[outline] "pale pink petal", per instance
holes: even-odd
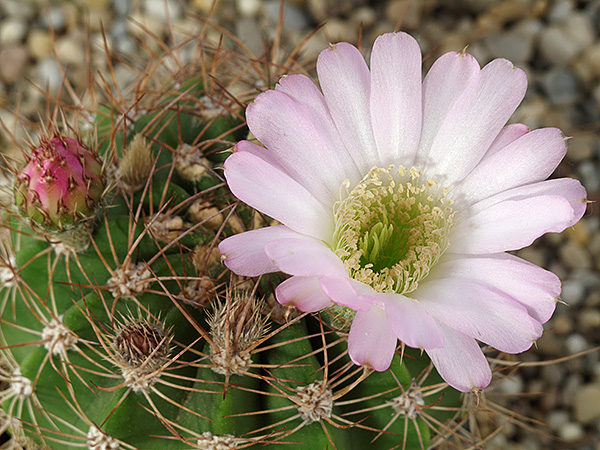
[[[293,305],[302,311],[307,312],[316,312],[326,308],[333,304],[329,298],[324,293],[321,288],[317,277],[311,277],[293,276],[278,285],[275,292],[278,302],[283,305]]]
[[[495,140],[492,143],[485,155],[487,157],[493,154],[497,151],[503,148],[515,140],[519,138],[529,132],[530,128],[526,125],[519,123],[513,123],[515,124],[510,124],[502,128]]]
[[[421,76],[421,53],[418,43],[408,34],[399,32],[381,35],[375,40],[371,56],[371,91],[370,106],[374,135],[380,157],[379,166],[385,167],[392,163],[410,165],[414,159],[414,155],[418,147],[421,133],[422,111],[421,101],[422,97],[421,92],[422,81]]]
[[[485,66],[468,86],[449,111],[431,145],[426,164],[426,174],[442,181],[444,185],[449,186],[461,180],[476,166],[523,98],[527,83],[526,75],[522,70],[515,67],[507,60],[497,59]]]
[[[323,291],[329,298],[337,304],[350,308],[356,311],[367,311],[371,308],[371,304],[360,295],[352,286],[357,282],[351,283],[355,280],[352,280],[347,277],[335,277],[325,276],[320,278],[320,284]]]
[[[234,235],[222,241],[218,247],[221,254],[224,258],[225,265],[236,274],[246,276],[255,276],[278,271],[281,270],[269,259],[264,250],[265,245],[271,241],[284,238],[296,238],[302,235],[282,225],[279,225],[250,231]]]
[[[544,180],[553,172],[566,153],[567,146],[562,132],[556,128],[544,128],[532,131],[517,139],[492,155],[487,154],[474,170],[458,185],[453,194],[465,202],[473,203],[492,195],[516,187]]]
[[[295,231],[324,240],[330,239],[333,231],[333,216],[332,211],[325,209],[323,205],[302,186],[287,175],[256,156],[248,152],[235,152],[225,162],[225,176],[229,186],[234,195],[252,207],[274,218]]]
[[[436,322],[423,305],[417,301],[399,294],[383,293],[379,293],[375,295],[384,303],[387,320],[395,336],[409,346],[415,348],[421,348],[426,349],[442,347],[444,343],[442,335]]]
[[[362,365],[366,365],[377,371],[383,371],[389,368],[394,355],[397,343],[397,339],[387,323],[384,310],[376,306],[372,306],[368,312],[358,311],[352,323],[348,338],[348,348],[349,356],[355,364]]]
[[[456,255],[445,255],[429,277],[443,276],[449,278],[458,278],[475,280],[504,293],[524,305],[527,309],[528,314],[541,323],[547,322],[554,312],[557,300],[561,291],[561,281],[555,274],[510,254],[502,253],[478,256]]]
[[[423,113],[422,134],[416,160],[417,164],[421,165],[427,162],[429,152],[432,144],[443,123],[447,118],[453,106],[469,85],[479,76],[480,66],[473,56],[466,53],[449,52],[437,59],[425,77],[422,89],[423,101]]]
[[[341,260],[325,245],[321,242],[307,237],[302,238],[296,238],[275,240],[266,244],[264,248],[267,255],[280,270],[290,275],[309,276],[316,276],[327,275],[347,277],[347,272]]]
[[[582,217],[585,212],[587,205],[587,194],[585,189],[578,180],[567,178],[562,178],[543,181],[511,189],[485,199],[471,206],[471,214],[476,214],[494,205],[507,200],[520,200],[540,196],[551,196],[558,195],[564,197],[570,204],[573,209],[575,223]]]
[[[362,55],[355,47],[347,43],[342,42],[332,46],[320,53],[317,62],[317,71],[320,84],[327,104],[346,149],[350,152],[360,172],[364,175],[373,166],[378,164],[378,153],[372,129],[370,113],[370,72]]]
[[[444,326],[440,324],[444,339],[444,347],[426,350],[441,377],[451,386],[460,391],[465,392],[469,392],[475,389],[482,389],[488,386],[491,381],[492,373],[488,363],[477,342],[471,337],[465,335],[456,330]]]
[[[356,183],[361,177],[350,155],[340,143],[340,137],[328,112],[322,108],[318,110],[302,104],[280,90],[270,90],[259,95],[247,108],[246,115],[249,128],[256,138],[267,148],[262,153],[270,153],[293,179],[303,186],[324,204],[329,204],[338,199],[340,185],[346,178]],[[322,96],[314,84],[304,77],[299,79],[295,77],[281,80],[284,86],[299,84],[307,88],[305,80],[313,86],[306,91],[306,96]]]
[[[519,353],[528,349],[541,336],[543,329],[541,324],[530,316],[524,306],[510,297],[495,289],[476,281],[457,278],[447,278],[422,282],[417,290],[413,294],[434,317],[438,321],[443,323],[499,350],[510,353]]]
[[[516,250],[529,245],[540,236],[549,232],[560,232],[576,223],[585,211],[585,190],[578,181],[570,179],[560,179],[541,182],[515,188],[485,199],[472,207],[469,216],[459,219],[457,225],[452,231],[450,253],[482,254]]]

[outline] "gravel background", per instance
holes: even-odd
[[[568,154],[554,175],[579,178],[587,188],[590,200],[600,200],[600,1],[568,0],[286,0],[281,51],[290,50],[305,40],[300,57],[310,65],[327,43],[343,40],[356,43],[362,26],[362,48],[369,48],[376,35],[396,29],[408,31],[419,40],[429,66],[444,51],[467,49],[483,64],[497,57],[506,57],[529,73],[528,95],[512,119],[534,127],[559,126],[570,139]],[[2,0],[0,4],[0,119],[8,131],[0,128],[0,152],[15,153],[10,134],[20,139],[25,135],[19,123],[35,122],[45,114],[45,93],[35,86],[47,87],[52,94],[58,93],[65,74],[76,90],[85,88],[89,80],[85,41],[89,29],[91,61],[95,71],[106,74],[108,67],[102,30],[106,37],[106,44],[115,54],[136,55],[141,46],[158,50],[160,46],[143,31],[142,27],[168,43],[198,31],[213,2],[209,0],[84,0],[64,1]],[[580,357],[554,364],[530,365],[499,378],[485,396],[497,401],[500,397],[510,410],[546,424],[527,423],[541,433],[517,426],[500,414],[480,415],[481,428],[502,426],[502,430],[481,447],[488,449],[535,450],[550,449],[573,450],[600,450],[600,351],[596,350]],[[551,361],[600,346],[600,206],[591,203],[583,220],[562,234],[546,236],[517,254],[558,274],[564,282],[562,300],[537,347],[518,357],[519,362]],[[263,54],[266,43],[275,39],[279,14],[279,0],[220,0],[212,12],[211,20],[236,34],[257,55]],[[125,88],[135,76],[129,65],[136,58],[112,58],[118,83]],[[218,40],[218,31],[210,32]],[[319,31],[306,39],[320,25]]]

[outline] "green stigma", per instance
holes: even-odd
[[[379,292],[409,293],[417,289],[419,281],[427,275],[448,247],[448,236],[456,214],[451,208],[452,202],[446,198],[447,191],[431,180],[423,180],[417,169],[390,166],[386,169],[375,167],[348,193],[346,198],[334,204],[335,230],[331,247],[343,262],[351,277],[372,287]]]

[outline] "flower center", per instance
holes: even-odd
[[[441,187],[435,182],[421,177],[421,173],[414,168],[407,169],[401,166],[396,169],[393,165],[386,168],[375,167],[348,193],[346,198],[334,204],[335,229],[332,246],[334,252],[343,262],[351,277],[372,287],[379,292],[395,292],[403,295],[417,289],[419,281],[427,275],[448,247],[448,234],[453,225],[456,212],[451,209],[452,201],[445,198],[448,190]],[[348,190],[347,181],[343,186]]]

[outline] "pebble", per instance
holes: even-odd
[[[582,425],[578,423],[574,422],[567,422],[560,427],[558,431],[558,436],[562,439],[568,442],[574,442],[582,439],[585,433]]]
[[[565,341],[565,346],[568,354],[572,355],[580,353],[588,349],[589,345],[585,338],[580,334],[576,333],[568,336]]]
[[[27,47],[30,54],[33,58],[39,59],[44,58],[50,54],[52,50],[52,39],[49,33],[45,30],[37,29],[33,29],[29,34],[27,40]]]
[[[573,0],[558,0],[551,6],[548,12],[547,17],[550,22],[563,22],[567,19],[574,9],[574,4]]]
[[[567,315],[556,315],[552,320],[551,324],[556,334],[561,335],[565,335],[569,333],[573,330],[573,322],[571,318]]]
[[[599,418],[600,418],[600,384],[587,384],[579,387],[575,393],[573,407],[574,405],[574,413],[576,420],[584,424],[589,424]]]
[[[584,247],[572,240],[570,240],[560,248],[560,255],[567,267],[589,269],[593,267],[593,262],[590,254],[585,247]]]
[[[552,105],[562,107],[571,105],[579,99],[580,91],[578,81],[576,76],[570,69],[561,67],[555,67],[549,71],[545,72],[540,79],[540,85]]]
[[[30,19],[35,15],[38,8],[35,2],[31,2],[20,0],[3,0],[0,4],[0,11],[3,11],[6,16],[9,17],[18,18],[26,20]]]
[[[586,187],[588,191],[596,191],[600,190],[600,178],[598,175],[600,171],[598,165],[592,160],[587,160],[580,163],[577,168],[580,175],[582,179],[582,182]]]
[[[582,331],[589,331],[600,328],[600,310],[591,308],[586,308],[579,313],[578,318],[578,323],[580,324]]]
[[[579,304],[584,300],[585,296],[585,286],[580,281],[576,280],[565,281],[562,285],[562,288],[560,296],[562,301],[563,301],[569,306],[575,306]]]
[[[66,64],[81,65],[85,63],[85,47],[81,45],[82,40],[84,40],[86,36],[77,36],[69,34],[56,40],[56,51],[58,59],[63,65]]]
[[[258,15],[262,8],[262,4],[261,0],[236,0],[236,6],[237,10],[242,16],[247,17],[254,17]]]
[[[542,56],[551,63],[561,66],[566,65],[588,46],[592,44],[594,40],[594,34],[592,25],[586,17],[576,14],[566,20],[563,24],[550,26],[541,32],[539,48]]]
[[[369,28],[375,24],[378,20],[376,12],[372,8],[368,7],[361,7],[352,12],[349,21],[355,29],[359,29],[360,25],[365,28]]]
[[[27,32],[27,25],[23,20],[15,18],[9,18],[4,20],[0,24],[0,45],[5,45],[18,44],[22,41],[25,36]]]
[[[598,147],[598,138],[595,134],[580,134],[573,136],[573,138],[568,141],[568,145],[567,158],[574,162],[580,162],[591,158]]]
[[[420,2],[411,0],[392,0],[387,3],[385,10],[385,17],[395,25],[399,24],[402,30],[416,30],[420,26],[421,20],[421,7],[424,2]]]
[[[484,39],[484,43],[487,49],[494,58],[506,58],[516,64],[524,63],[530,60],[533,54],[537,37],[543,27],[539,21],[533,20],[523,20],[509,31],[501,33],[492,34]]]
[[[557,410],[550,413],[547,420],[548,425],[551,429],[555,431],[559,429],[565,423],[569,422],[569,412],[562,410]]]
[[[67,24],[67,17],[65,11],[62,7],[58,6],[54,6],[47,11],[47,13],[42,15],[41,20],[41,24],[44,28],[48,29],[52,29],[56,33],[60,33],[66,28]]]
[[[308,27],[309,23],[308,19],[302,10],[292,4],[286,4],[284,8],[283,19],[284,30],[302,31]],[[264,13],[266,20],[272,24],[278,24],[280,13],[280,0],[267,0],[264,5]]]
[[[51,93],[56,93],[60,87],[63,81],[63,76],[59,66],[55,59],[51,58],[47,58],[38,62],[37,66],[35,68],[35,75],[36,83],[44,88],[48,88]]]
[[[29,61],[29,55],[26,47],[22,45],[12,45],[10,46],[4,46],[0,48],[0,80],[10,84],[15,82],[23,77]]]
[[[171,21],[179,19],[183,16],[183,9],[180,2],[175,0],[144,0],[144,9],[149,16],[155,19],[158,19],[162,21],[167,21],[167,19]]]

